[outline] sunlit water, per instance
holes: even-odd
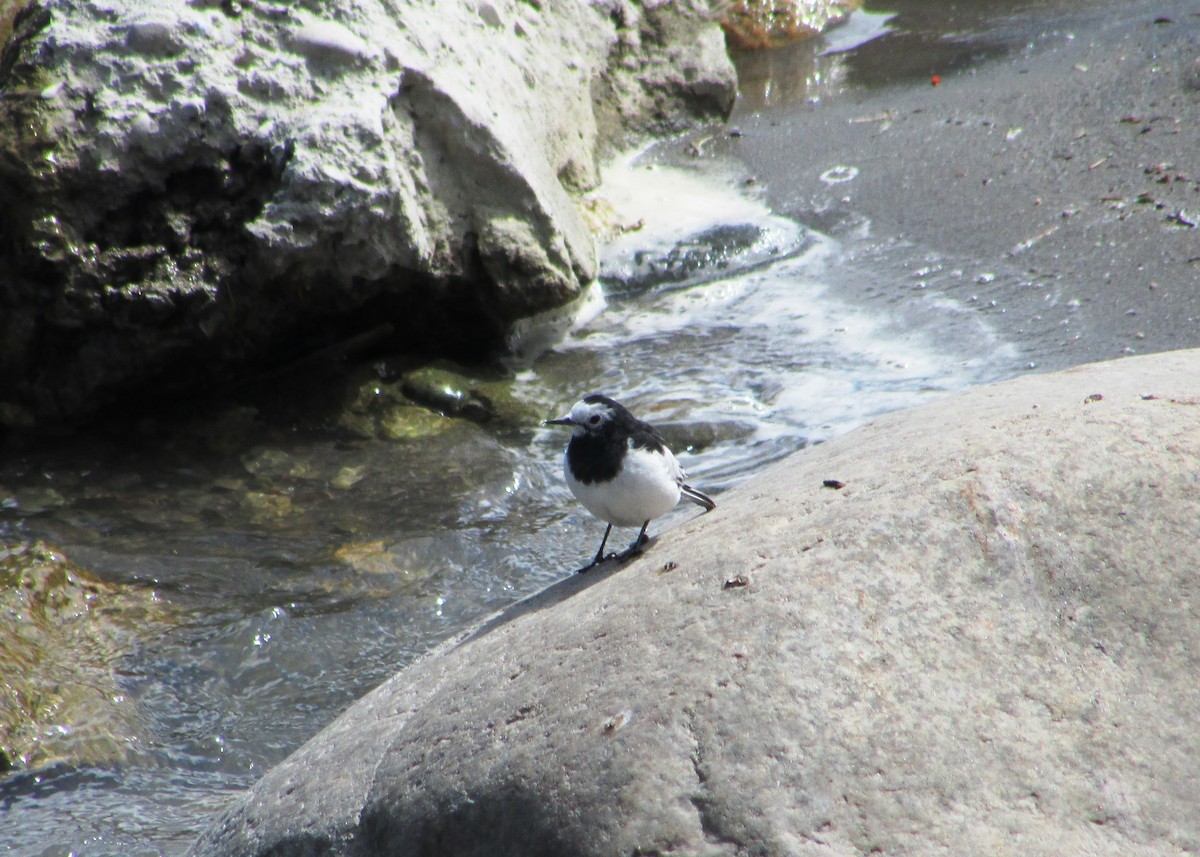
[[[101,577],[151,587],[183,617],[176,628],[142,642],[121,667],[120,684],[138,703],[145,725],[127,763],[114,769],[63,769],[16,775],[0,786],[0,849],[28,855],[180,853],[218,810],[363,693],[452,633],[569,573],[593,553],[603,528],[575,505],[559,477],[564,435],[537,425],[493,430],[460,420],[436,436],[405,442],[352,440],[328,431],[267,431],[246,447],[215,456],[171,439],[131,448],[114,439],[78,439],[70,449],[6,462],[0,481],[8,498],[0,523],[2,541],[41,538]],[[858,301],[841,297],[839,284],[878,276],[852,260],[844,245],[763,209],[732,166],[711,158],[667,159],[648,153],[615,164],[601,193],[625,231],[605,251],[603,296],[594,295],[584,321],[550,352],[513,371],[516,393],[554,417],[587,391],[604,390],[663,427],[695,485],[717,494],[773,461],[887,412],[1014,371],[1015,353],[991,331],[979,313],[933,290],[853,289]],[[695,509],[680,509],[653,527],[658,533]]]

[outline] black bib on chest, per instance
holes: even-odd
[[[611,481],[620,472],[624,455],[626,451],[626,444],[612,437],[610,432],[608,437],[589,434],[571,438],[568,447],[568,462],[573,477],[583,484]]]
[[[583,484],[611,481],[620,473],[625,456],[630,448],[645,448],[655,452],[663,452],[664,446],[656,431],[646,424],[631,420],[633,426],[620,426],[610,422],[599,433],[589,432],[579,436],[573,436],[568,445],[568,461],[572,476]]]

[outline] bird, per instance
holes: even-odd
[[[641,553],[650,521],[668,512],[684,497],[710,511],[717,506],[709,496],[685,483],[685,474],[659,431],[651,425],[634,417],[626,407],[609,397],[594,392],[577,402],[566,416],[544,421],[545,425],[570,427],[571,436],[563,458],[564,477],[570,490],[588,511],[608,525],[596,555],[589,564],[577,570],[583,573],[609,559],[625,560]],[[641,527],[638,537],[626,551],[604,555],[604,549],[613,526]]]

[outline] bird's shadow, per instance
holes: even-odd
[[[480,638],[521,617],[555,606],[615,573],[627,565],[637,556],[623,559],[618,557],[610,558],[583,571],[576,572],[513,604],[493,615],[461,637],[451,648],[457,648]]]

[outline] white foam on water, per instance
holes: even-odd
[[[601,251],[609,271],[644,253],[660,254],[715,226],[749,224],[782,238],[774,260],[749,253],[741,269],[736,258],[727,268],[696,277],[689,286],[661,285],[639,295],[610,301],[607,309],[564,341],[558,350],[585,349],[599,355],[604,368],[594,381],[627,385],[611,392],[644,402],[669,400],[687,402],[680,415],[691,421],[738,421],[754,424],[754,433],[731,449],[705,450],[704,465],[734,475],[738,470],[737,457],[742,455],[749,470],[755,468],[753,447],[825,438],[844,432],[881,413],[927,401],[931,396],[993,379],[1015,359],[1016,349],[998,338],[984,317],[944,294],[923,291],[887,305],[856,302],[839,297],[839,283],[854,274],[840,242],[808,231],[729,185],[730,170],[702,171],[659,166],[649,170],[628,157],[607,170],[602,191],[624,217],[643,220],[643,229],[620,236]]]
[[[721,226],[747,224],[755,226],[761,231],[758,239],[741,254],[748,260],[757,260],[772,252],[783,253],[794,251],[804,240],[804,230],[792,220],[777,216],[756,199],[736,189],[737,173],[727,166],[704,161],[694,169],[658,164],[647,159],[645,149],[626,153],[602,170],[602,183],[592,196],[608,203],[614,214],[614,223],[624,229],[600,248],[601,277],[611,279],[627,279],[636,275],[644,257],[662,258],[680,245]]]

